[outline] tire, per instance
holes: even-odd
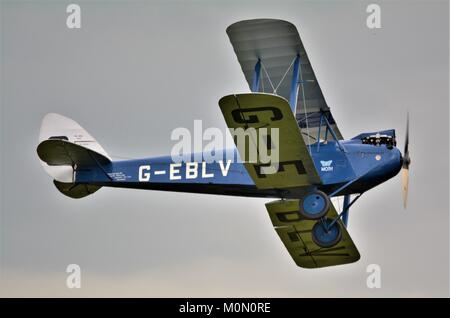
[[[336,221],[331,227],[326,230],[324,225],[329,226],[334,220],[330,218],[326,218],[324,221],[320,220],[315,223],[312,229],[311,233],[313,242],[320,247],[324,248],[328,248],[334,246],[340,242],[342,237],[342,230],[340,224]]]
[[[304,197],[299,200],[299,211],[300,215],[301,215],[307,219],[314,220],[319,219],[325,216],[329,209],[330,205],[330,201],[328,196],[324,192],[320,191],[316,191],[310,193]]]

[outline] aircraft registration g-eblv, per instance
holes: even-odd
[[[174,162],[171,156],[133,160],[113,161],[95,139],[73,120],[54,113],[46,115],[42,123],[37,153],[46,171],[51,175],[58,190],[70,198],[82,198],[105,186],[114,187],[270,198],[278,199],[265,205],[276,231],[297,265],[306,268],[316,268],[355,262],[361,257],[346,228],[350,208],[363,193],[393,177],[402,169],[403,198],[405,207],[408,187],[408,170],[410,162],[408,147],[408,121],[404,155],[396,147],[395,129],[363,133],[346,141],[340,132],[323,95],[295,25],[285,21],[272,19],[257,19],[238,22],[228,27],[227,33],[252,93],[228,95],[220,99],[219,105],[229,129],[255,129],[278,128],[278,138],[272,138],[270,129],[263,144],[258,144],[258,150],[278,151],[278,161],[269,163],[243,160],[217,160],[213,162],[198,161]],[[342,212],[336,210],[329,198],[344,196]],[[261,172],[270,164],[277,168],[271,173]],[[239,147],[235,152],[244,158]]]

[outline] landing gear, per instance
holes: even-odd
[[[299,204],[299,213],[306,218],[312,220],[319,219],[325,216],[328,211],[330,206],[330,202],[329,198],[326,194],[321,191],[316,191],[311,193],[300,199]]]
[[[333,222],[334,220],[330,218],[325,218],[316,222],[311,231],[312,239],[316,245],[324,248],[328,248],[333,246],[337,244],[341,239],[342,235],[342,231],[340,226],[337,221]]]
[[[321,191],[314,191],[299,200],[299,214],[310,220],[317,220],[313,227],[312,226],[311,234],[313,242],[320,247],[325,248],[331,247],[339,243],[342,237],[342,231],[340,223],[338,221],[341,215],[337,216],[336,219],[332,218],[327,218],[326,216],[330,208],[330,200],[328,195]]]

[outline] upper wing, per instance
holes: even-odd
[[[311,232],[313,225],[318,221],[305,219],[298,213],[299,207],[299,200],[277,200],[266,204],[269,215],[276,231],[293,259],[298,266],[306,268],[317,268],[356,262],[361,257],[349,234],[340,219],[338,221],[342,231],[342,239],[338,244],[330,248],[321,248],[314,243],[311,237]],[[330,209],[326,217],[337,218],[337,213],[332,203]]]
[[[297,96],[297,102],[296,119],[303,132],[306,141],[313,142],[316,137],[320,121],[320,112],[324,112],[338,139],[344,139],[339,131],[324,97],[297,30],[295,26],[287,21],[272,19],[254,19],[241,21],[233,24],[227,28],[227,32],[249,86],[251,87],[255,70],[255,65],[260,59],[262,66],[260,86],[256,91],[269,92],[282,96],[289,101],[291,89],[291,80],[294,69],[293,64],[296,57],[300,56],[299,77],[299,90]],[[332,136],[328,134],[327,139],[331,140]],[[310,135],[309,139],[306,134]]]
[[[245,150],[237,144],[239,153],[249,174],[259,189],[272,189],[305,186],[320,183],[321,181],[304,141],[301,137],[300,131],[289,105],[285,99],[276,95],[259,93],[229,95],[224,97],[218,102],[228,127],[235,129],[240,128],[244,129],[254,128],[256,134],[245,139]],[[262,162],[259,155],[263,151],[271,154],[278,150],[278,160],[269,164]],[[255,147],[258,153],[257,162],[248,162],[249,156],[248,151],[251,147]],[[277,173],[265,174],[263,169],[277,166]],[[278,137],[275,136],[275,131],[278,131]],[[265,141],[260,139],[265,137]]]
[[[274,227],[287,249],[298,266],[308,268],[314,268],[345,264],[356,262],[360,257],[358,250],[352,240],[341,220],[338,221],[342,231],[342,238],[340,242],[334,246],[329,248],[323,248],[316,245],[311,238],[311,232],[312,228],[317,221],[304,219],[298,212],[299,200],[278,200],[267,203],[266,207]],[[330,204],[330,209],[327,215],[330,218],[336,218],[337,214],[333,204]]]

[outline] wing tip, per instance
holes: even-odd
[[[254,18],[256,19],[251,19],[241,20],[233,23],[226,28],[226,32],[229,36],[234,30],[235,29],[241,27],[247,27],[252,26],[263,23],[276,23],[285,24],[286,26],[290,26],[294,27],[296,26],[292,23],[286,20],[273,18]]]

